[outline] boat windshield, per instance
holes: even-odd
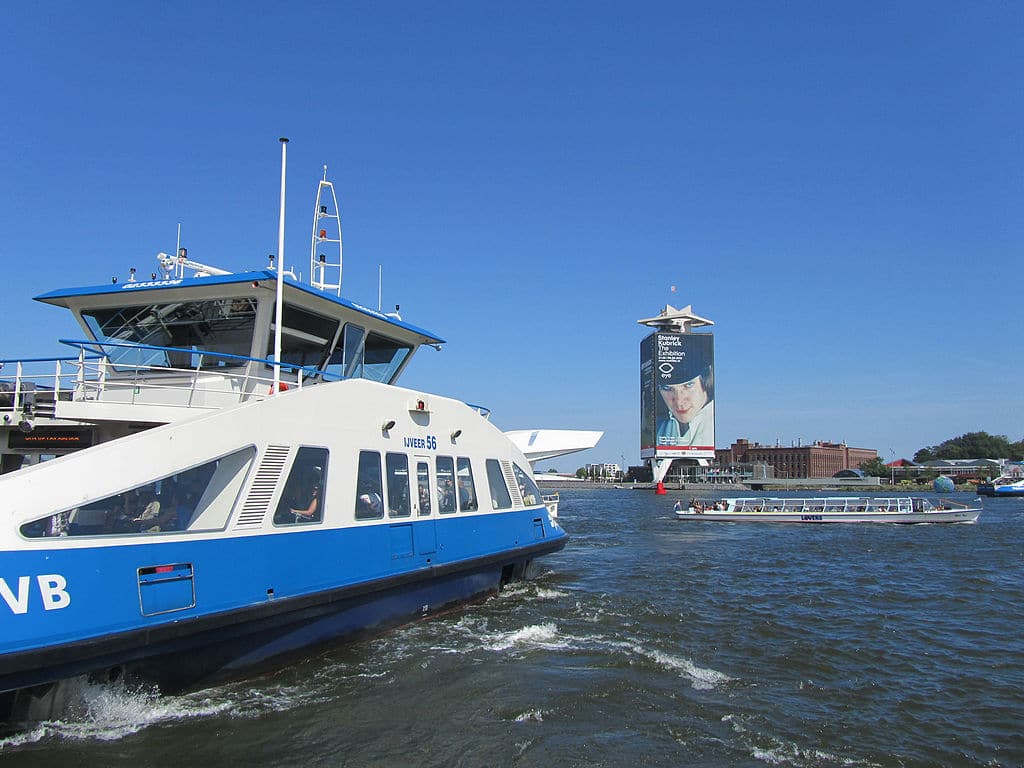
[[[347,378],[363,378],[384,383],[392,383],[396,380],[412,350],[412,345],[374,333],[368,333],[359,326],[349,323],[344,328],[342,345],[334,351],[327,365],[328,372]]]
[[[116,366],[149,366],[179,368],[194,368],[199,366],[202,352],[223,353],[245,357],[250,355],[256,315],[255,299],[243,297],[143,305],[105,309],[82,310],[82,316],[94,338],[99,342],[134,343],[155,347],[172,347],[193,352],[131,347],[109,347],[110,361]],[[201,361],[204,368],[231,364],[229,360],[206,357]]]

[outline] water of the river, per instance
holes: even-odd
[[[162,698],[97,687],[87,689],[88,714],[44,724],[0,741],[3,766],[292,766],[1022,766],[1024,758],[1024,499],[989,500],[977,525],[791,525],[678,522],[670,515],[674,498],[627,490],[563,491],[560,521],[574,537],[564,552],[543,559],[540,578],[451,613],[325,653],[267,675],[183,696]]]

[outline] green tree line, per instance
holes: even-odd
[[[915,453],[913,459],[917,463],[942,459],[965,459],[984,458],[997,459],[1002,458],[1017,461],[1024,460],[1024,439],[1013,443],[1005,435],[990,435],[985,432],[971,432],[945,441],[937,445],[922,448]]]

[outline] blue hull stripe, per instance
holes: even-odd
[[[307,594],[271,599],[237,608],[198,615],[184,611],[162,614],[155,625],[0,655],[0,691],[22,688],[110,667],[128,665],[143,678],[159,683],[164,690],[180,689],[217,675],[255,665],[270,657],[366,631],[374,631],[421,614],[425,605],[431,611],[499,588],[503,567],[515,563],[520,578],[526,561],[563,548],[568,538],[562,534],[534,544],[455,562],[432,564],[380,578]]]

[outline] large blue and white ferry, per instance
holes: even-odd
[[[993,497],[1003,497],[1024,496],[1024,462],[1006,462],[1000,475],[992,481],[977,484],[977,494]]]
[[[341,298],[341,229],[336,197],[326,174],[317,192],[308,282],[278,266],[233,274],[192,261],[183,248],[173,256],[159,254],[157,270],[147,278],[52,291],[36,300],[71,311],[85,338],[63,340],[70,354],[52,359],[4,360],[0,377],[0,720],[46,717],[61,704],[63,681],[76,677],[140,679],[169,692],[195,687],[298,651],[428,615],[525,577],[536,558],[562,549],[568,538],[557,522],[557,498],[543,496],[534,481],[528,452],[494,426],[485,409],[396,384],[418,347],[443,344],[437,335],[390,314]],[[577,435],[572,450],[595,443],[601,433],[589,433],[581,445]]]

